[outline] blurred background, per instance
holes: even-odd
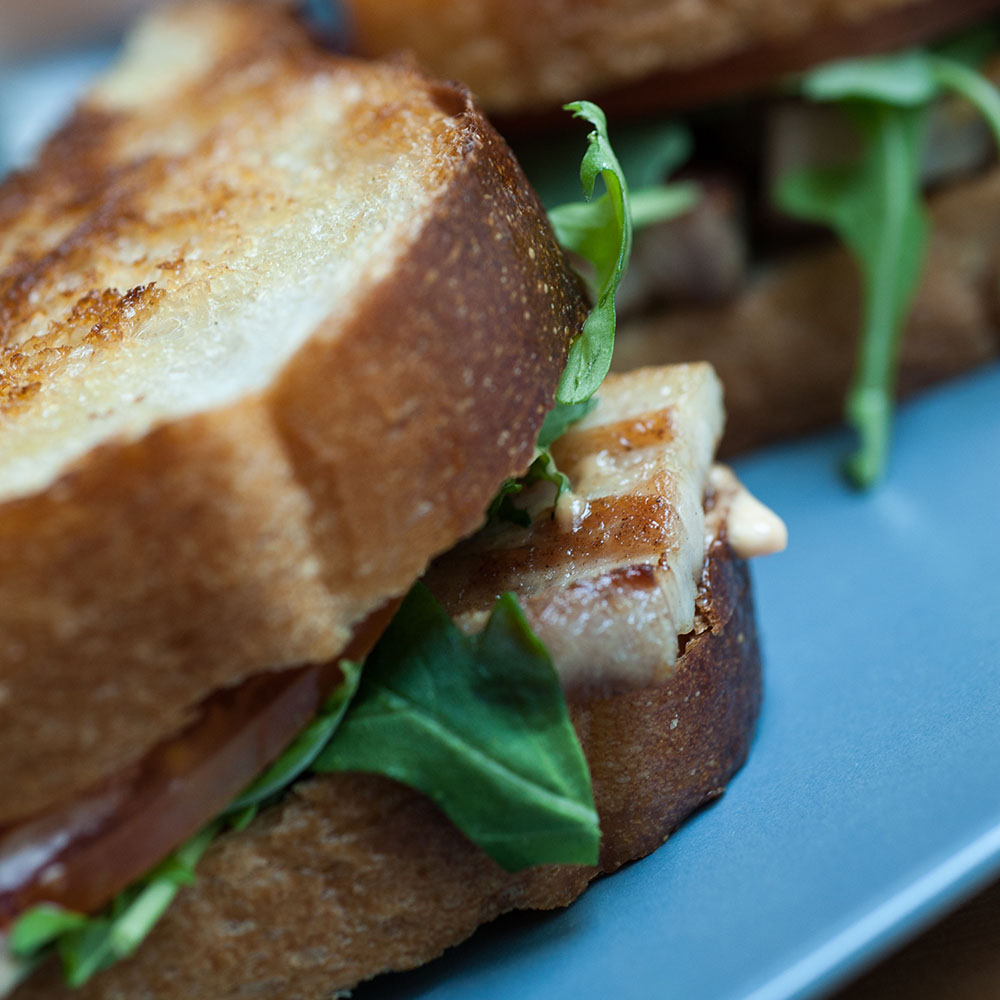
[[[7,61],[73,44],[93,43],[113,37],[130,18],[151,4],[154,0],[35,0],[28,2],[21,0],[6,0],[0,7],[0,59]]]
[[[82,86],[110,60],[123,31],[133,17],[156,0],[6,0],[0,4],[0,173],[26,160],[44,137],[61,121]]]

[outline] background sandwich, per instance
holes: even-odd
[[[928,0],[844,5],[758,4],[744,11],[722,3],[529,5],[520,16],[498,16],[491,4],[388,4],[351,0],[349,7],[357,48],[367,52],[411,51],[435,71],[463,78],[513,138],[545,128],[550,148],[557,104],[581,93],[599,99],[618,115],[642,121],[635,177],[679,165],[660,123],[684,114],[694,150],[684,173],[701,183],[701,200],[686,216],[637,239],[635,282],[628,291],[633,317],[620,341],[619,365],[708,358],[722,373],[732,416],[725,448],[735,450],[831,422],[844,407],[862,442],[849,468],[856,482],[872,482],[884,467],[893,397],[996,357],[995,286],[997,179],[991,167],[999,102],[987,79],[997,51],[992,2],[945,3]],[[848,250],[824,247],[821,230],[802,226],[802,219],[834,228]],[[833,60],[874,57],[802,78],[789,77]],[[894,224],[884,190],[903,196],[904,212]],[[896,143],[898,157],[879,156],[880,144]],[[926,213],[920,199],[921,187],[931,194]]]

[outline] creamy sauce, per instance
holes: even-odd
[[[564,532],[571,532],[579,530],[590,511],[590,505],[587,499],[579,495],[571,489],[564,489],[560,495],[555,507],[555,517],[560,530]]]
[[[720,532],[721,524],[725,524],[726,536],[736,555],[744,559],[773,554],[784,550],[787,545],[787,529],[781,518],[751,494],[728,467],[716,464],[710,472],[709,484],[716,495],[716,506],[706,520],[707,542]]]

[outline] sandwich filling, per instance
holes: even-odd
[[[708,550],[721,539],[735,538],[747,554],[778,550],[785,542],[780,522],[748,495],[731,473],[711,463],[723,420],[718,380],[707,365],[690,365],[609,377],[597,408],[556,443],[553,453],[570,474],[573,489],[554,504],[535,494],[520,499],[532,511],[529,529],[494,523],[434,565],[426,581],[464,631],[480,632],[496,595],[514,589],[534,630],[549,649],[568,698],[660,684],[670,677],[677,659],[678,639],[696,629],[696,598]],[[71,849],[55,862],[50,849],[61,839],[80,839],[81,830],[52,833],[47,840],[30,843],[15,831],[0,841],[0,892],[23,891],[25,882],[35,882],[41,898],[55,900],[100,861],[101,843],[83,833],[87,872],[72,869],[79,861]],[[359,759],[349,714],[342,733],[335,733],[312,758],[316,769],[357,768]],[[117,851],[115,829],[108,829],[104,843]],[[8,978],[25,967],[8,962]],[[149,816],[154,827],[168,820],[165,816]],[[184,755],[183,744],[171,747],[169,752]]]
[[[572,694],[660,683],[669,675],[677,656],[678,639],[693,627],[696,592],[704,559],[704,493],[723,422],[721,385],[709,365],[695,364],[608,377],[599,394],[599,405],[552,446],[553,459],[572,484],[551,508],[551,485],[543,482],[515,499],[535,513],[530,528],[496,521],[434,565],[427,580],[458,624],[466,631],[479,631],[498,595],[515,590],[530,624],[551,651],[564,688]]]

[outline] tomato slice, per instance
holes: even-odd
[[[343,677],[338,661],[253,676],[235,688],[215,692],[201,704],[197,720],[177,736],[156,747],[135,766],[106,779],[68,803],[58,805],[26,821],[0,829],[0,930],[36,902],[51,902],[82,913],[98,910],[214,817],[291,743]],[[394,601],[376,611],[356,629],[342,657],[357,660],[367,655],[399,604]]]

